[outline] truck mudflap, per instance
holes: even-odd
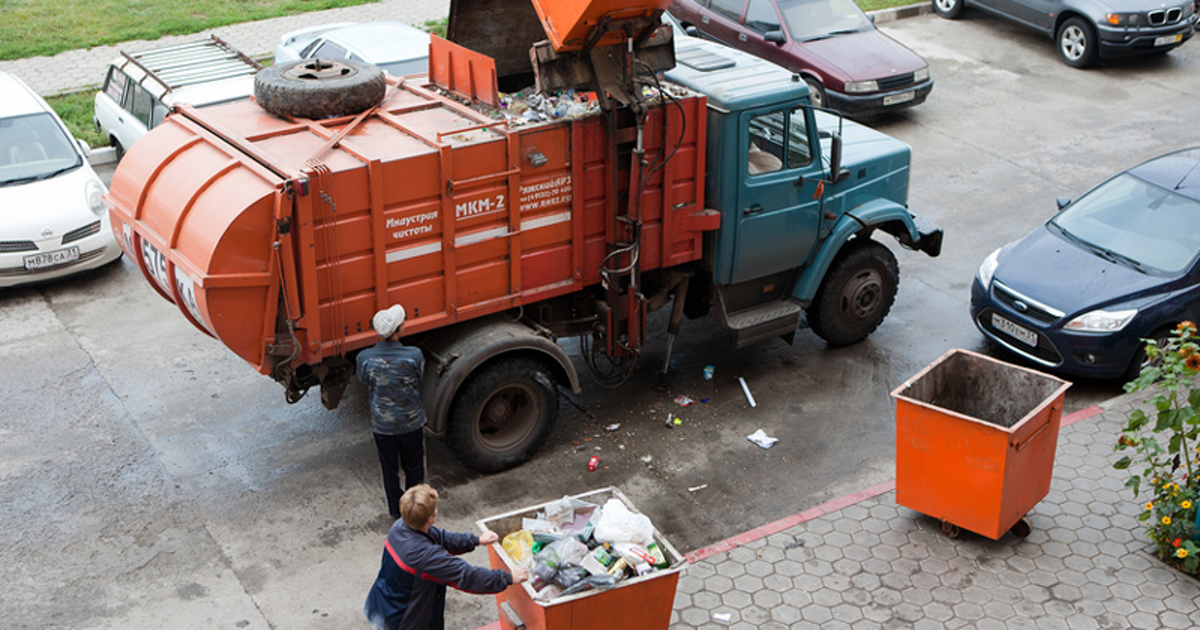
[[[943,230],[931,221],[913,213],[911,216],[912,222],[919,236],[915,242],[906,242],[904,238],[900,238],[901,243],[916,250],[924,252],[933,258],[940,255],[943,237]]]
[[[279,284],[274,222],[282,179],[221,143],[201,141],[206,131],[178,116],[171,116],[153,132],[156,140],[138,142],[123,159],[106,199],[113,229],[123,250],[142,272],[153,288],[174,304],[193,325],[216,338],[264,374],[268,373],[262,340],[273,331]]]

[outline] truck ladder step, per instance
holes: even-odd
[[[726,318],[726,325],[733,334],[736,348],[741,348],[765,339],[792,334],[799,328],[804,308],[792,300],[783,300],[768,303],[728,314]]]

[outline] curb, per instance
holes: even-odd
[[[916,17],[932,13],[932,2],[922,2],[917,4],[901,7],[891,8],[868,12],[876,24],[881,24],[895,21],[901,19]]]

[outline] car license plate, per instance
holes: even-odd
[[[1175,34],[1177,35],[1172,35],[1159,37],[1154,40],[1154,46],[1161,46],[1176,43],[1180,41],[1183,36],[1179,34]]]
[[[883,100],[883,105],[888,106],[913,100],[915,96],[915,92],[907,92],[903,93],[885,96]]]
[[[54,266],[76,260],[80,257],[80,251],[79,247],[71,247],[63,249],[23,257],[25,270],[35,270]]]
[[[992,323],[995,328],[1013,337],[1029,346],[1033,347],[1037,347],[1037,333],[1015,323],[993,312],[992,317]]]

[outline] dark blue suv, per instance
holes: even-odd
[[[1139,55],[1164,54],[1186,42],[1194,34],[1196,18],[1193,0],[931,0],[934,11],[943,18],[952,19],[960,17],[968,7],[977,8],[1039,31],[1054,39],[1061,61],[1078,69],[1091,66],[1101,57],[1106,58]]]

